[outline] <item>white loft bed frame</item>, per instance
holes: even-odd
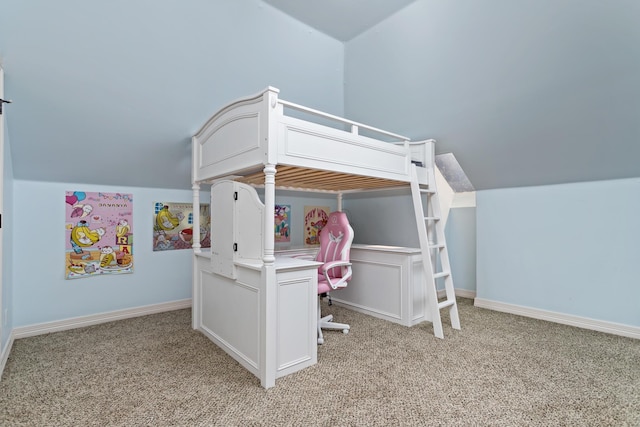
[[[408,138],[278,99],[279,89],[269,87],[260,93],[231,103],[213,115],[192,138],[194,224],[199,224],[200,184],[212,184],[212,247],[210,255],[200,250],[199,227],[194,227],[193,313],[192,327],[202,332],[257,377],[265,388],[275,385],[275,379],[316,363],[317,263],[276,256],[274,244],[274,209],[276,188],[337,194],[338,210],[342,210],[342,194],[408,186],[414,176],[421,185],[428,185],[434,166],[434,140],[411,142]],[[232,193],[247,194],[241,208],[233,208]],[[260,201],[254,187],[264,188],[264,203]],[[243,241],[238,252],[230,248],[239,240]],[[313,117],[315,121],[300,119],[301,115]]]

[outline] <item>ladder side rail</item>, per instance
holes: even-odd
[[[440,306],[449,306],[451,323],[452,327],[457,330],[461,329],[458,310],[456,300],[451,268],[445,236],[444,225],[440,222],[435,225],[437,244],[441,245],[438,249],[441,271],[449,274],[443,275],[447,303]],[[440,217],[441,213],[437,190],[430,196],[430,208],[434,216]],[[435,182],[435,173],[430,171],[429,176],[430,182]]]
[[[429,246],[427,222],[433,221],[426,219],[424,212],[423,202],[421,189],[418,180],[416,165],[411,165],[411,190],[421,251],[423,268],[425,276],[424,281],[426,288],[426,293],[428,300],[428,307],[431,313],[434,335],[439,338],[444,338],[444,336],[440,314],[433,268],[431,251]]]

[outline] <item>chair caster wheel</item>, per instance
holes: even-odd
[[[343,334],[347,334],[349,333],[349,329],[344,329],[342,330]]]
[[[323,338],[319,338],[317,341],[318,344],[321,345],[324,343],[324,339]]]

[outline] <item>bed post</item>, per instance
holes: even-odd
[[[264,166],[265,184],[264,195],[265,199],[264,238],[264,254],[263,261],[268,264],[272,264],[275,260],[274,251],[274,229],[275,189],[275,181],[276,167],[272,164],[268,164]]]
[[[275,386],[275,382],[277,366],[277,340],[278,314],[277,281],[275,267],[275,247],[274,226],[275,190],[277,126],[276,116],[282,106],[277,103],[279,90],[269,86],[263,95],[264,109],[261,136],[265,140],[260,144],[266,148],[263,162],[264,166],[264,203],[263,236],[264,240],[263,253],[262,282],[264,286],[261,297],[261,307],[263,315],[261,322],[261,347],[260,378],[262,387],[267,388]]]
[[[274,249],[275,244],[274,231],[275,183],[276,168],[274,164],[266,164],[264,168],[265,180],[264,196],[265,200],[264,223],[264,243],[263,266],[262,271],[264,287],[261,298],[262,313],[261,330],[261,350],[260,375],[261,384],[265,389],[275,386],[277,355],[277,286]]]

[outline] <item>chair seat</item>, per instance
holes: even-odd
[[[318,292],[316,293],[320,294],[327,293],[333,290],[329,284],[324,280],[324,276],[322,275],[318,275]],[[325,281],[320,281],[322,279]]]

